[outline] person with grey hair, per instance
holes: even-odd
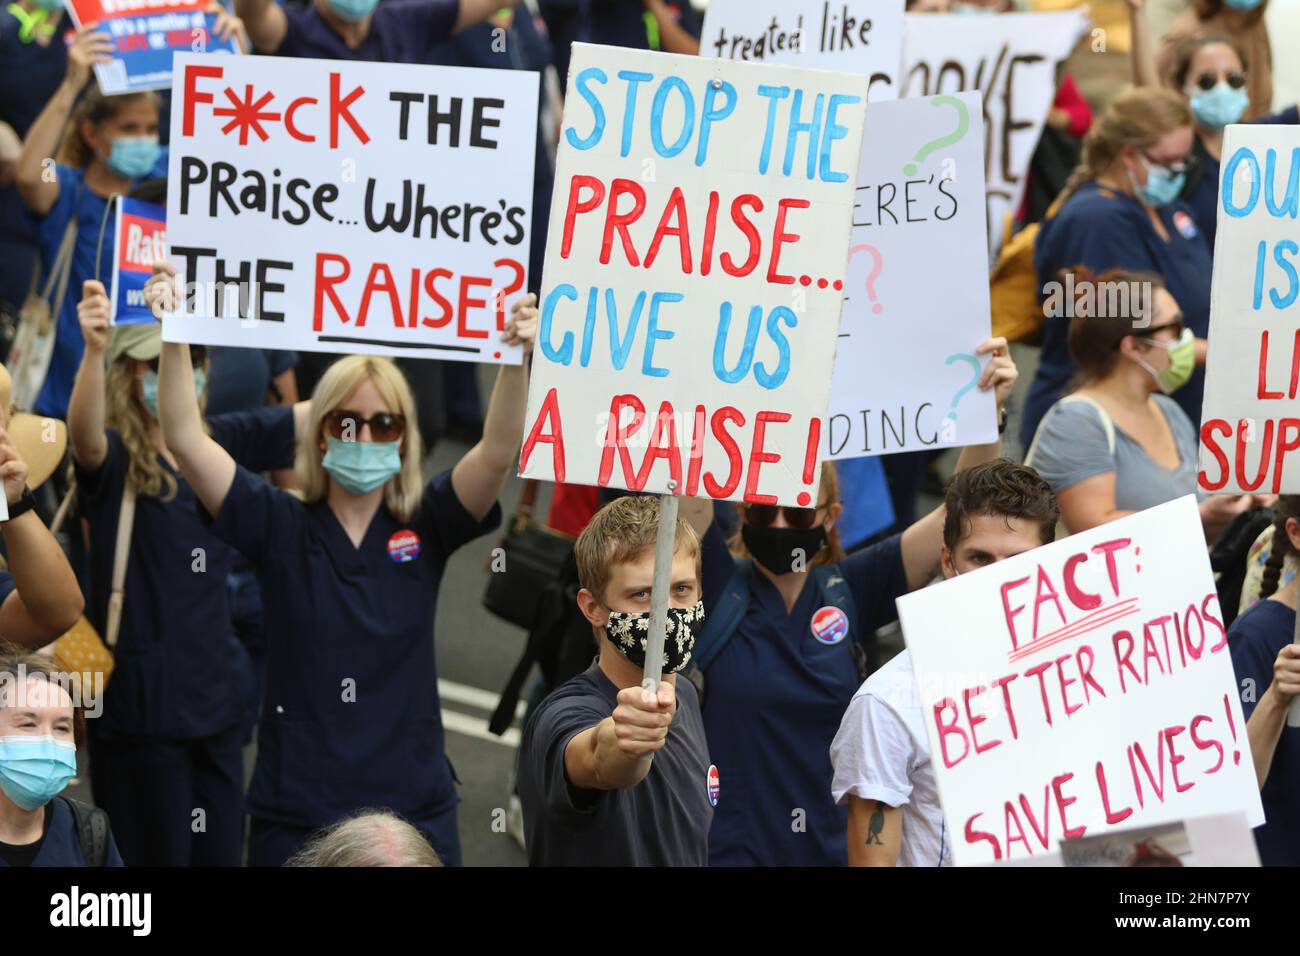
[[[392,812],[381,810],[364,810],[356,815],[315,834],[289,862],[290,867],[442,867],[441,860],[419,830]]]

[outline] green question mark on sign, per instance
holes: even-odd
[[[945,146],[957,143],[964,137],[969,128],[969,114],[966,106],[958,97],[946,95],[934,96],[930,101],[934,106],[951,105],[957,109],[959,122],[958,127],[954,132],[926,143],[915,155],[914,161],[904,165],[904,172],[907,176],[916,174],[919,168],[918,164],[933,152]]]

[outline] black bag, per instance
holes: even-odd
[[[483,601],[484,607],[498,617],[523,628],[531,628],[542,593],[555,580],[557,572],[572,554],[574,542],[558,534],[548,531],[531,520],[539,482],[526,479],[518,511],[499,545],[504,550],[504,567],[498,571],[491,567]]]
[[[61,797],[72,812],[80,846],[87,867],[102,868],[106,865],[109,828],[109,821],[106,811],[66,797]]]
[[[561,566],[559,574],[550,581],[540,597],[525,649],[509,679],[489,724],[489,730],[500,737],[511,724],[521,691],[534,663],[539,667],[548,692],[588,669],[598,649],[591,626],[577,606],[577,594],[580,588],[575,557],[570,553]]]
[[[1231,625],[1237,615],[1246,574],[1249,549],[1262,532],[1275,521],[1273,509],[1262,506],[1256,506],[1237,516],[1225,530],[1210,551],[1210,563],[1216,575],[1216,587],[1225,628]]]

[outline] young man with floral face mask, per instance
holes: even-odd
[[[717,769],[710,765],[696,689],[677,675],[690,661],[696,634],[704,621],[699,582],[700,544],[690,525],[678,519],[661,683],[656,694],[641,688],[660,504],[654,497],[624,497],[601,508],[578,538],[575,551],[582,587],[577,601],[599,644],[599,656],[587,671],[561,686],[542,703],[528,723],[520,751],[519,788],[531,865],[620,865],[701,866],[707,864],[707,836],[719,794]]]

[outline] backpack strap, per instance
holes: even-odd
[[[693,653],[693,660],[696,667],[701,670],[707,669],[735,633],[745,614],[750,600],[750,579],[752,575],[752,561],[747,558],[738,558],[735,562],[735,569],[718,599],[706,614],[704,627],[696,641]]]
[[[106,866],[109,829],[109,820],[105,811],[70,798],[60,797],[69,808],[72,813],[82,853],[87,867],[100,868]]]
[[[1109,414],[1102,405],[1093,399],[1073,393],[1058,400],[1057,405],[1084,403],[1092,407],[1098,415],[1106,435],[1109,455],[1114,457],[1116,446],[1116,439],[1114,422]],[[1029,467],[1034,467],[1033,461],[1039,442],[1044,430],[1040,422],[1023,463]]]
[[[864,633],[859,628],[859,619],[855,601],[839,564],[813,565],[812,570],[823,601],[840,609],[845,615],[849,624],[850,643],[861,680],[865,680],[878,666],[878,647],[874,632]]]

